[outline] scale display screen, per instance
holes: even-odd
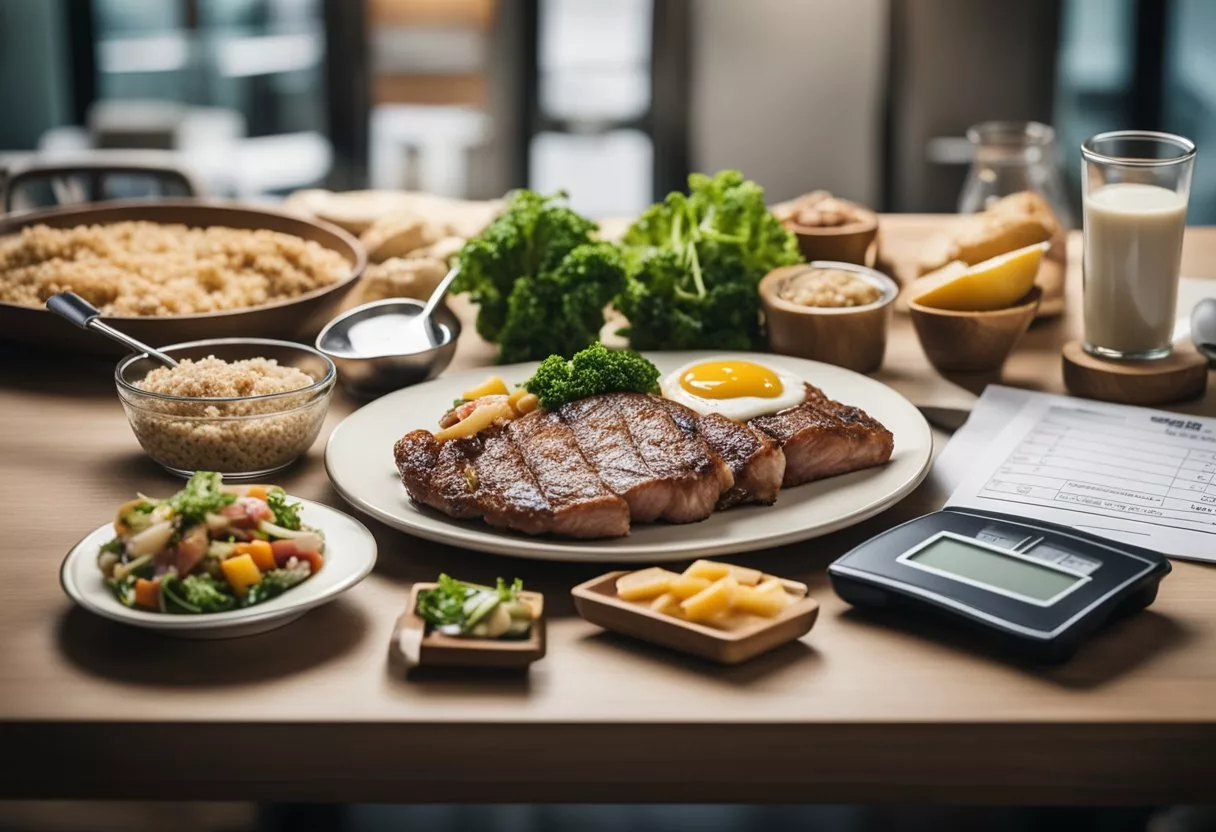
[[[1047,566],[1029,559],[950,536],[939,536],[925,545],[906,554],[900,559],[914,566],[960,580],[971,585],[1043,604],[1056,601],[1087,579],[1081,576]]]

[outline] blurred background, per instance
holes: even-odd
[[[1216,127],[1215,4],[1209,0],[1034,0],[997,4],[958,0],[184,0],[0,0],[0,165],[138,151],[142,159],[179,159],[212,195],[270,199],[304,187],[420,189],[451,196],[485,199],[518,185],[569,192],[575,207],[593,216],[629,216],[682,182],[689,171],[737,167],[766,187],[773,202],[819,187],[887,211],[954,211],[971,156],[966,127],[990,119],[1034,119],[1055,125],[1067,190],[1078,200],[1079,141],[1091,133],[1119,127],[1183,132],[1202,148]],[[1202,150],[1191,199],[1191,223],[1216,223],[1216,166],[1202,163]]]

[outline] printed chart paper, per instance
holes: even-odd
[[[1177,557],[1216,561],[1216,419],[1185,415],[989,386],[967,422],[943,452],[938,464],[954,472],[958,484],[947,505],[985,509],[1066,525]]]

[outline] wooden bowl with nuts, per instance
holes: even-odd
[[[899,292],[898,285],[888,276],[866,267],[840,261],[814,261],[810,263],[779,268],[769,273],[760,283],[759,290],[767,325],[769,345],[772,352],[826,362],[862,373],[879,370],[884,357],[893,304]]]
[[[815,191],[773,207],[773,213],[796,237],[800,251],[807,261],[824,260],[851,263],[866,266],[872,264],[877,252],[872,253],[878,232],[878,218],[876,213],[853,202],[835,197],[827,191]]]

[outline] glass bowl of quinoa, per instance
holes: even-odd
[[[321,430],[338,374],[332,360],[311,347],[278,340],[228,337],[166,346],[160,350],[179,362],[177,368],[166,367],[143,353],[126,358],[116,368],[116,386],[131,427],[144,450],[161,466],[173,473],[187,478],[196,470],[220,471],[226,480],[258,479],[284,469],[308,451]]]

